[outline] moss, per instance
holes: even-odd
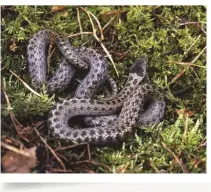
[[[199,173],[206,172],[206,49],[206,10],[206,6],[90,6],[85,8],[93,13],[99,20],[103,28],[109,22],[104,31],[104,38],[103,43],[111,54],[120,76],[118,78],[111,63],[110,72],[117,82],[119,87],[123,86],[127,76],[129,68],[136,58],[142,55],[147,55],[149,59],[149,74],[151,82],[165,91],[168,102],[168,106],[165,119],[162,123],[144,128],[137,128],[137,132],[119,148],[108,147],[92,149],[92,159],[112,168],[107,170],[103,165],[96,166],[84,165],[79,170],[69,163],[65,162],[66,166],[74,172],[87,172],[87,166],[94,172],[122,172],[139,173],[170,172],[177,173],[184,172]],[[30,79],[27,71],[26,56],[26,46],[31,36],[41,29],[50,28],[59,33],[66,35],[75,34],[80,32],[77,16],[77,7],[67,6],[58,11],[52,11],[52,7],[48,6],[2,6],[2,15],[1,19],[2,25],[2,86],[9,99],[16,118],[24,125],[31,125],[31,118],[35,122],[46,120],[48,112],[58,97],[50,97],[43,93],[41,97],[36,96],[27,89],[23,85],[9,70],[15,73],[30,86]],[[69,40],[75,47],[84,45],[98,50],[105,56],[103,49],[91,35],[84,35],[82,39],[80,35]],[[12,124],[10,119],[8,105],[2,92],[2,126],[6,123]],[[86,159],[87,156],[74,151],[61,151],[60,154],[75,161]],[[86,14],[79,8],[83,31],[92,31],[92,27]],[[20,137],[14,134],[14,130],[5,131],[3,126],[2,136],[8,135],[24,143]],[[52,147],[56,147],[58,142],[46,136],[46,132],[42,132],[43,137],[47,137],[49,143]],[[59,166],[55,160],[54,166]],[[65,97],[66,93],[59,96]],[[189,62],[195,65],[189,66]]]

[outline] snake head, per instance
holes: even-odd
[[[130,69],[130,73],[135,74],[139,76],[144,78],[146,74],[147,66],[148,58],[146,57],[141,57],[137,59],[136,60],[135,62]]]

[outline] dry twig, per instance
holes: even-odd
[[[86,144],[81,143],[83,144],[74,144],[69,146],[61,147],[58,148],[54,150],[55,152],[60,151],[61,151],[74,148],[78,146],[84,145]]]
[[[171,153],[174,158],[184,173],[188,173],[188,172],[183,165],[182,161],[178,158],[172,150],[163,142],[161,142],[163,146],[167,151]]]
[[[82,35],[86,35],[93,34],[93,32],[81,32],[83,33],[78,33],[66,36],[69,38],[70,38]]]
[[[71,165],[75,165],[80,164],[87,163],[95,165],[101,166],[107,169],[111,172],[112,170],[109,166],[102,163],[97,162],[92,160],[85,160],[81,161],[78,161],[71,164]]]
[[[79,9],[77,7],[76,11],[77,9],[77,17],[79,25],[80,32],[81,34],[82,39],[83,37],[83,31],[80,18]]]
[[[172,61],[168,61],[168,63],[179,64],[179,65],[188,66],[189,67],[190,66],[194,66],[202,68],[205,68],[206,70],[206,66],[197,65],[189,62],[184,62]]]
[[[31,154],[24,150],[21,150],[14,147],[5,143],[2,141],[1,142],[1,146],[7,149],[16,153],[24,156],[29,157],[31,156]]]
[[[41,97],[41,95],[35,91],[26,83],[17,75],[13,72],[14,71],[9,70],[23,85],[30,91],[36,95],[40,97]]]
[[[188,69],[191,67],[202,54],[205,50],[206,49],[206,45],[201,52],[189,63],[185,69],[184,69],[178,74],[173,78],[169,84],[169,85],[173,83],[184,74],[187,70]]]
[[[26,141],[29,142],[29,140],[25,137],[23,136],[22,131],[22,127],[23,127],[20,122],[16,119],[14,114],[12,110],[10,109],[13,109],[11,106],[9,99],[3,87],[2,89],[3,93],[4,93],[7,104],[7,108],[9,112],[10,117],[17,132],[20,137]]]
[[[192,24],[196,25],[197,23],[197,25],[202,23],[206,24],[206,22],[184,22],[186,23],[181,23],[179,24],[180,26]]]
[[[40,134],[35,127],[34,129],[39,137],[40,137],[41,141],[43,142],[50,151],[52,154],[57,160],[61,165],[62,166],[65,171],[66,169],[66,168],[63,162],[62,161],[57,155],[54,151],[48,144],[45,140]]]
[[[181,146],[184,146],[185,139],[187,135],[188,131],[188,121],[189,117],[188,119],[189,116],[187,112],[184,112],[185,118],[184,128],[184,132],[182,138]],[[182,151],[182,150],[180,149],[178,153],[180,156]]]
[[[107,49],[98,37],[96,33],[96,28],[95,30],[94,24],[90,15],[91,15],[91,13],[87,11],[88,10],[82,8],[83,11],[88,15],[91,25],[92,25],[93,35],[98,42],[101,46],[107,55],[113,65],[113,66],[118,77],[119,77],[119,74],[117,70],[116,65],[115,65],[111,55],[110,54]]]
[[[90,16],[91,14],[93,18],[94,18],[98,25],[101,36],[101,41],[105,39],[104,38],[103,30],[99,21],[96,17],[95,15],[90,12],[89,11]]]
[[[205,24],[207,23],[205,22],[187,22],[179,24],[180,26],[189,25],[195,25],[200,28],[205,35],[207,35],[207,32],[203,29],[201,25],[202,23]]]
[[[57,172],[62,173],[71,173],[74,171],[70,170],[66,170],[54,168],[51,168],[50,173],[59,173]]]
[[[90,145],[88,143],[87,145],[88,157],[90,161],[91,159],[91,158]]]

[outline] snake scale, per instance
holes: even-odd
[[[88,70],[86,77],[80,83],[76,90],[74,97],[67,97],[62,102],[58,102],[49,113],[48,120],[48,126],[52,135],[61,139],[77,143],[85,143],[104,144],[122,140],[126,137],[127,134],[132,132],[137,124],[142,124],[144,125],[162,121],[164,115],[166,104],[162,95],[147,82],[144,81],[146,74],[147,62],[147,58],[143,57],[137,59],[130,69],[128,79],[122,90],[117,94],[117,88],[115,82],[108,76],[108,63],[105,58],[94,50],[86,47],[74,48],[69,42],[68,38],[60,36],[52,30],[45,29],[38,32],[31,38],[27,47],[27,56],[30,76],[32,80],[32,84],[35,89],[39,89],[45,83],[49,94],[66,89],[74,75],[76,71],[81,69]],[[63,57],[57,66],[59,66],[51,79],[47,80],[46,73],[46,49],[52,43],[56,44],[61,52]],[[107,79],[113,90],[113,96],[109,98],[98,100],[92,98],[98,89]],[[82,128],[76,128],[70,127],[69,122],[74,116],[85,116],[85,122],[90,127]]]

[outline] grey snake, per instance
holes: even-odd
[[[32,84],[35,89],[40,89],[42,84],[46,84],[47,91],[50,94],[65,90],[74,76],[75,72],[79,69],[88,70],[86,77],[80,83],[75,92],[74,97],[66,97],[63,101],[59,102],[50,110],[48,118],[48,126],[52,135],[59,138],[76,143],[85,143],[104,144],[121,140],[124,140],[127,135],[132,132],[137,124],[142,125],[146,125],[162,121],[165,112],[166,104],[163,95],[146,80],[147,58],[145,57],[138,58],[131,67],[127,81],[122,90],[116,95],[117,90],[115,82],[108,76],[108,62],[103,56],[92,49],[84,47],[78,48],[72,47],[69,41],[66,37],[62,37],[53,31],[45,29],[38,32],[30,39],[27,48],[27,57],[30,76],[32,80]],[[59,66],[51,79],[47,80],[46,73],[46,48],[53,43],[57,45],[63,57],[59,63]],[[113,97],[97,100],[92,98],[98,89],[107,79],[113,89]],[[86,116],[85,121],[88,127],[84,128],[74,128],[69,126],[69,120],[76,116]],[[146,101],[148,104],[146,108]]]

